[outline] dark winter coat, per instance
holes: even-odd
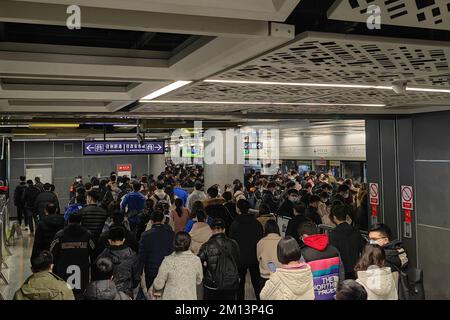
[[[118,290],[115,284],[112,280],[100,280],[89,283],[86,290],[84,294],[84,299],[87,300],[131,300],[131,298],[123,292],[119,291]]]
[[[256,218],[253,214],[241,214],[235,219],[231,225],[229,235],[230,238],[236,240],[239,246],[241,258],[239,262],[238,266],[251,265],[258,264],[258,260],[256,254],[256,247],[258,242],[262,239],[264,235],[263,228],[261,224]]]
[[[81,225],[86,228],[90,231],[96,244],[101,234],[106,221],[108,216],[107,212],[102,208],[95,205],[88,205],[77,212],[82,215],[82,220]]]
[[[203,285],[208,288],[213,289],[217,289],[216,280],[216,272],[217,266],[219,259],[220,254],[225,246],[229,253],[230,252],[233,257],[235,261],[236,265],[239,265],[240,257],[240,253],[239,246],[237,242],[227,237],[222,233],[213,235],[206,243],[204,243],[201,247],[198,255],[202,263],[204,272],[203,281]]]
[[[35,209],[35,210],[39,215],[40,218],[43,218],[45,214],[45,209],[48,204],[54,204],[58,210],[55,212],[59,213],[60,212],[59,203],[57,196],[53,192],[49,191],[45,191],[41,193],[36,197],[34,205]]]
[[[38,224],[36,229],[33,246],[32,257],[37,256],[40,252],[45,250],[49,250],[52,242],[55,237],[56,233],[64,228],[65,222],[63,216],[58,214],[52,214],[50,215],[44,216]]]

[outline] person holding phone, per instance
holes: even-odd
[[[261,281],[260,279],[261,289],[269,278],[271,273],[275,272],[276,268],[281,266],[281,264],[278,260],[277,253],[277,245],[281,239],[280,232],[279,228],[275,220],[272,219],[267,221],[264,227],[264,236],[257,244],[257,256],[259,264],[260,273]]]
[[[281,266],[271,273],[269,280],[267,280],[260,294],[261,300],[314,300],[315,297],[314,290],[313,276],[309,265],[300,261],[301,257],[301,250],[296,240],[292,237],[288,236],[279,241],[277,247],[277,256]],[[272,270],[274,265],[269,263],[271,266]]]

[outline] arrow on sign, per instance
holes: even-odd
[[[162,149],[162,146],[158,144],[159,145],[156,145],[155,149],[156,147],[158,151]]]
[[[87,145],[89,146],[86,146],[86,148],[88,151],[92,151],[95,147],[91,145]]]

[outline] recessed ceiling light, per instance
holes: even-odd
[[[445,93],[450,93],[450,89],[446,89],[422,88],[411,87],[407,87],[406,90],[407,91],[425,92]]]
[[[241,102],[237,101],[214,101],[182,100],[149,100],[142,99],[139,101],[145,103],[176,104],[219,104],[230,105],[272,105],[301,106],[342,106],[375,107],[385,107],[385,104],[365,104],[335,103],[320,103],[306,102],[302,103],[288,102],[253,102],[245,101]]]
[[[179,80],[181,81],[176,81],[171,84],[164,87],[153,92],[142,98],[143,99],[147,100],[151,100],[170,92],[182,87],[186,85],[191,83],[193,81],[183,81]]]
[[[260,81],[231,80],[222,80],[208,79],[203,82],[216,83],[222,83],[241,84],[245,84],[268,85],[291,86],[319,87],[324,87],[347,88],[352,88],[371,89],[392,90],[392,86],[384,86],[368,85],[346,84],[324,83],[309,83],[287,82]]]

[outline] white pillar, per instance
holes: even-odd
[[[163,154],[151,154],[153,155],[149,155],[149,174],[153,174],[155,179],[165,170],[165,155]]]

